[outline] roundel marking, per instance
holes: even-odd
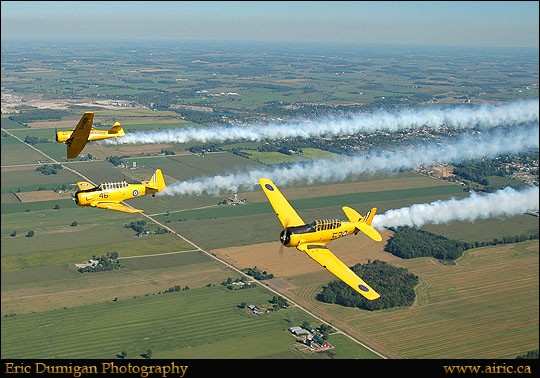
[[[138,196],[139,193],[138,190],[134,189],[136,190],[133,190],[132,194],[134,195],[132,196],[136,196],[134,197]]]
[[[270,191],[273,191],[274,190],[273,186],[267,183],[266,185],[265,183],[265,188]]]
[[[369,290],[367,287],[361,284],[359,284],[358,287],[361,291],[366,292],[370,291]]]

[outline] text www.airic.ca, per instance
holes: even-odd
[[[492,364],[494,365],[443,365],[443,369],[445,374],[509,374],[532,374],[532,370],[531,366],[526,365],[522,365],[516,366],[504,364],[500,365]]]

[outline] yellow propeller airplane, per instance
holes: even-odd
[[[273,182],[266,178],[260,178],[259,182],[272,207],[284,229],[280,232],[280,242],[287,247],[295,247],[300,251],[304,252],[310,257],[348,285],[369,300],[375,300],[381,296],[359,277],[327,248],[326,244],[331,241],[349,235],[356,235],[360,230],[375,241],[382,241],[382,237],[377,230],[370,225],[378,209],[373,208],[365,216],[361,216],[356,210],[346,206],[342,208],[349,221],[342,221],[334,219],[318,220],[306,224],[293,208]]]
[[[116,122],[109,130],[99,130],[92,128],[94,113],[92,112],[85,112],[78,123],[75,129],[67,131],[56,131],[56,141],[60,143],[65,143],[67,147],[67,158],[77,158],[80,153],[89,141],[102,140],[102,139],[115,138],[126,135],[120,123]]]
[[[149,181],[141,181],[141,183],[129,183],[125,181],[102,183],[97,186],[85,181],[79,182],[76,184],[79,188],[75,194],[74,199],[77,205],[85,207],[94,207],[131,213],[143,212],[143,210],[133,208],[121,203],[122,201],[151,194],[155,197],[155,193],[165,189],[166,186],[161,169],[157,169]]]

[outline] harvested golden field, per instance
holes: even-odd
[[[40,191],[25,192],[15,193],[19,200],[24,203],[33,202],[55,200],[61,200],[68,199],[72,198],[73,194],[72,192],[65,192],[59,193],[52,190],[44,190]]]
[[[277,276],[265,283],[308,311],[315,313],[330,324],[391,358],[436,358],[440,359],[493,358],[515,358],[517,350],[527,351],[539,348],[539,279],[538,240],[514,244],[480,248],[468,251],[453,265],[445,265],[431,258],[404,260],[382,251],[385,242],[379,244],[359,235],[334,241],[328,246],[349,266],[372,259],[384,260],[396,266],[403,267],[420,277],[416,301],[412,307],[372,312],[319,302],[315,298],[323,286],[336,278],[302,253],[293,248],[284,248],[283,257],[279,255],[279,242],[269,243],[213,251],[220,256],[232,262],[238,267],[257,267]],[[385,240],[390,236],[383,234]]]

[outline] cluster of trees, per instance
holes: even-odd
[[[270,273],[270,274],[265,271],[262,271],[256,267],[252,267],[254,268],[246,268],[241,271],[253,277],[258,280],[263,280],[270,279],[274,278],[274,275]]]
[[[516,359],[539,359],[539,349],[535,349],[535,350],[528,351],[527,353],[520,355],[517,356]]]
[[[46,164],[38,167],[36,170],[37,171],[45,175],[57,174],[58,169],[62,169],[62,166],[59,164]]]
[[[174,287],[170,287],[170,288],[164,290],[163,293],[178,292],[176,291],[185,290],[189,290],[189,287],[187,286],[186,285],[183,289],[179,286],[181,285],[175,285]],[[161,292],[158,293],[161,294]]]
[[[138,221],[133,221],[128,224],[125,224],[125,227],[133,229],[137,234],[140,234],[146,231],[147,231],[145,227],[147,223],[143,220],[136,220]]]
[[[492,191],[498,188],[492,188],[488,178],[490,176],[508,177],[519,171],[520,167],[524,166],[531,167],[538,167],[538,152],[531,152],[523,153],[516,156],[508,155],[495,158],[478,161],[470,161],[454,164],[453,174],[461,178],[484,186],[486,191]],[[538,168],[530,170],[530,174],[538,175]]]
[[[233,280],[232,278],[228,277],[227,280],[222,282],[221,285],[225,286],[227,289],[232,290],[243,289],[252,288],[256,286],[254,283],[249,283],[245,277],[238,278]]]
[[[110,163],[116,167],[120,166],[120,165],[124,164],[123,160],[122,159],[127,157],[129,156],[108,156],[110,157],[106,157],[106,161],[110,162]]]
[[[384,249],[386,251],[401,258],[408,259],[419,257],[433,257],[442,260],[454,260],[460,257],[463,251],[470,248],[468,243],[451,240],[443,236],[438,235],[419,229],[404,226],[396,228],[394,234],[388,241]]]
[[[94,255],[91,259],[98,262],[91,266],[87,266],[83,268],[79,268],[78,270],[80,273],[89,272],[93,272],[106,271],[113,270],[121,268],[120,260],[119,262],[118,257],[118,252],[108,252],[107,254],[100,257],[99,258]]]
[[[153,351],[151,349],[147,349],[145,352],[140,354],[141,357],[143,358],[150,359],[152,356],[153,355]],[[116,356],[121,359],[126,359],[128,355],[127,351],[123,350],[123,351],[117,354]]]
[[[316,327],[311,327],[309,322],[308,321],[304,321],[301,326],[303,328],[307,330],[313,329],[313,328],[319,333],[320,333],[323,340],[328,340],[330,333],[333,329],[331,325],[325,324],[321,324],[318,328]]]
[[[13,121],[18,123],[25,124],[30,122],[47,120],[52,121],[58,121],[62,119],[62,118],[71,114],[71,112],[66,111],[62,110],[48,109],[32,109],[31,111],[23,112],[16,114],[10,115],[8,118]]]
[[[402,226],[394,229],[394,234],[389,239],[384,249],[386,251],[401,258],[408,259],[420,257],[432,257],[441,260],[455,260],[462,256],[463,252],[469,249],[492,245],[505,244],[520,242],[527,240],[535,240],[539,238],[539,233],[538,231],[516,236],[505,236],[500,239],[496,238],[491,241],[478,242],[464,242],[449,239],[443,236],[434,234],[427,231],[406,226]]]
[[[288,155],[297,154],[303,154],[303,150],[299,147],[297,143],[286,140],[287,141],[283,141],[271,143],[267,143],[260,146],[256,149],[260,152],[277,152]]]
[[[52,143],[46,138],[40,138],[35,136],[31,136],[27,135],[24,140],[25,143],[32,145],[34,145],[38,143]]]
[[[383,261],[378,260],[370,261],[366,264],[357,264],[351,268],[357,275],[361,277],[376,291],[381,295],[381,298],[373,301],[368,300],[342,281],[338,280],[332,281],[318,294],[316,299],[322,302],[339,304],[348,307],[356,307],[370,311],[379,310],[397,307],[409,307],[414,303],[416,296],[414,289],[419,282],[419,277],[404,268],[395,267]]]
[[[202,111],[187,109],[169,109],[169,106],[167,105],[165,110],[172,110],[180,114],[182,118],[189,121],[193,123],[202,124],[223,124],[226,119],[230,118],[235,118],[235,114],[228,110],[214,108],[213,111]],[[175,103],[178,100],[174,99]]]
[[[270,303],[275,305],[280,308],[288,308],[289,306],[288,302],[282,297],[280,296],[272,296],[274,297],[270,300],[269,301]]]
[[[196,146],[192,146],[187,149],[192,153],[196,154],[200,154],[210,152],[216,152],[221,151],[221,149],[218,144],[212,143],[207,143],[209,144],[205,144]]]
[[[25,236],[28,237],[33,237],[35,234],[36,233],[32,230],[31,230],[27,232]],[[10,233],[11,238],[12,237],[16,237],[17,233],[17,231],[14,231]]]
[[[488,182],[487,176],[497,176],[504,177],[506,174],[506,170],[493,160],[481,160],[476,162],[463,163],[459,164],[454,164],[454,168],[453,172],[455,175],[467,180],[475,182],[485,186],[489,185],[489,180]]]
[[[147,223],[146,221],[142,220],[137,220],[124,225],[126,228],[130,228],[134,230],[137,234],[138,235],[144,234],[148,234],[150,233],[146,227]],[[158,228],[153,232],[156,234],[162,234],[171,233],[168,229],[160,227],[156,227]]]

